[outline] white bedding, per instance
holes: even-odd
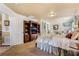
[[[36,41],[37,43],[41,42],[44,43],[45,40],[49,40],[48,43],[50,45],[55,47],[59,47],[63,49],[67,49],[68,51],[69,47],[69,46],[77,48],[76,47],[76,43],[79,43],[77,40],[72,40],[59,35],[55,35],[51,37],[53,38],[51,39],[49,38],[45,36],[46,37],[42,36],[44,37],[39,37]],[[42,41],[43,41],[44,42],[42,42]]]

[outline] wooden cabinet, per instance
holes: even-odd
[[[24,35],[25,37],[24,36],[25,40],[24,38],[24,43],[29,42],[29,35]]]
[[[29,42],[29,38],[30,40],[29,35],[29,29],[30,25],[29,21],[24,21],[24,43]]]
[[[29,21],[24,21],[24,43],[31,41],[36,39],[38,35],[39,32],[40,34],[40,26],[37,22]]]

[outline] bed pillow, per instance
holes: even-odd
[[[74,32],[71,39],[73,39],[78,40],[79,38],[79,33],[77,31],[75,34]]]
[[[67,38],[71,39],[72,35],[72,33],[68,33],[66,36],[66,38]]]

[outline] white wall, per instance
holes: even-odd
[[[10,36],[11,40],[11,45],[23,44],[24,43],[23,40],[23,18],[21,17],[10,17],[10,22],[11,26],[10,24],[11,28],[10,26],[11,38]]]
[[[63,17],[56,19],[52,19],[53,21],[51,23],[51,28],[53,33],[54,29],[53,31],[53,25],[58,24],[59,25],[59,29],[56,31],[60,31],[58,32],[62,31],[66,31],[73,26],[64,27],[63,24],[64,22],[68,22],[70,20],[74,18],[71,16],[69,17]]]
[[[59,26],[59,27],[57,31],[61,32],[64,31],[69,30],[67,29],[72,28],[70,26],[66,27],[63,26],[64,21],[65,22],[68,22],[69,20],[74,19],[73,16],[68,16],[70,17],[62,17],[54,19],[42,19],[44,22],[46,20],[47,23],[49,23],[49,27],[48,28],[50,31],[52,35],[54,33],[53,26],[53,25],[58,24]],[[43,28],[43,24],[42,26],[41,24],[41,33],[45,35],[46,33],[46,32]],[[48,20],[53,20],[51,22]],[[40,23],[42,24],[42,22]]]
[[[51,23],[46,21],[43,19],[41,19],[40,24],[40,29],[41,35],[48,35],[49,34],[48,31],[51,31],[51,26],[50,28]],[[45,25],[45,29],[44,27]]]
[[[24,43],[23,40],[24,40],[23,33],[23,22],[25,18],[26,17],[24,17],[20,15],[19,17],[19,15],[12,17],[14,16],[9,16],[10,26],[7,27],[10,29],[6,30],[7,29],[5,25],[4,27],[4,20],[6,20],[6,15],[4,14],[2,14],[2,32],[5,33],[3,32],[7,33],[6,32],[10,33],[10,37],[9,35],[7,39],[5,35],[4,37],[4,41],[3,45],[11,45],[11,46],[19,44],[23,44]]]
[[[20,15],[16,13],[3,4],[0,4],[0,12],[2,15],[2,32],[5,33],[3,32],[7,33],[6,32],[10,33],[10,36],[6,37],[5,35],[4,37],[4,41],[3,45],[11,45],[11,46],[19,44],[23,44],[23,19],[24,21],[26,17],[22,15]],[[7,28],[4,24],[4,20],[8,20],[6,18],[6,15],[9,16],[9,19],[8,19],[10,22],[10,26],[8,26],[8,31]]]
[[[6,15],[4,14],[2,14],[2,31],[5,32],[10,32],[10,26],[7,27],[9,28],[8,31],[6,26],[4,26],[4,22],[5,20],[9,20],[10,22],[10,19],[6,19]],[[10,17],[9,15],[8,17]]]
[[[10,26],[6,27],[5,25],[4,27],[4,22],[6,19],[6,15],[4,14],[2,14],[2,32],[3,42],[4,40],[3,45],[10,45],[10,35],[6,35],[5,33],[10,33]],[[9,18],[8,20],[10,20]]]
[[[5,5],[1,3],[0,4],[0,13],[3,14],[3,13],[10,16],[15,16],[18,15],[9,8]]]

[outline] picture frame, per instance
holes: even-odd
[[[57,24],[53,25],[53,30],[58,30],[59,26],[60,25]]]
[[[10,24],[9,20],[5,20],[4,23],[5,26],[9,26]]]
[[[63,25],[65,27],[67,27],[72,26],[72,22],[64,22]]]

